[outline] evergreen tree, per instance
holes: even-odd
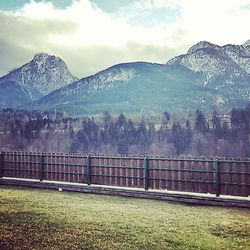
[[[162,126],[163,130],[167,131],[166,130],[168,129],[168,125],[170,120],[171,115],[167,112],[164,112],[163,115]]]
[[[208,125],[204,114],[201,112],[203,111],[197,110],[195,114],[196,115],[195,120],[195,127],[196,131],[198,131],[204,134],[208,129]]]
[[[186,120],[185,129],[184,142],[185,148],[185,152],[186,150],[192,141],[193,135],[193,134],[191,126],[189,119]]]
[[[220,139],[222,135],[222,133],[221,121],[219,115],[217,111],[214,111],[212,117],[212,122],[213,132],[215,136],[218,140],[219,137]]]
[[[179,122],[174,122],[172,126],[172,132],[173,142],[176,149],[176,154],[178,155],[185,152],[186,147],[185,144],[185,133]]]

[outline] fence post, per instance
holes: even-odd
[[[149,183],[148,174],[148,158],[146,157],[144,157],[144,189],[147,190],[148,190]]]
[[[2,151],[0,151],[0,178],[4,177],[4,171],[3,156],[4,156]]]
[[[41,154],[40,159],[40,181],[43,181],[44,177],[44,154]]]
[[[86,164],[87,170],[86,168],[87,180],[87,184],[90,185],[91,185],[91,158],[89,154],[86,159]]]
[[[219,168],[219,164],[217,158],[214,162],[215,179],[215,186],[216,196],[219,197],[220,193],[220,183]]]

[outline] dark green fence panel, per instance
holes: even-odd
[[[144,157],[137,156],[133,157],[117,155],[100,155],[49,153],[19,152],[8,152],[2,151],[0,154],[0,177],[25,178],[32,179],[68,182],[113,186],[128,187],[150,189],[160,189],[170,191],[178,191],[215,194],[217,196],[222,195],[250,196],[250,159],[208,159],[202,158],[198,159],[184,158]]]
[[[0,177],[1,179],[4,175],[4,153],[0,151]]]

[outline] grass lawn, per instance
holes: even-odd
[[[0,249],[129,249],[236,249],[250,249],[250,211],[246,209],[236,209],[230,208],[194,206],[147,200],[106,196],[33,189],[28,189],[8,187],[0,187]]]

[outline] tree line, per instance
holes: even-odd
[[[113,116],[106,112],[99,118],[89,117],[84,117],[78,118],[64,117],[62,113],[41,113],[34,111],[30,112],[26,111],[3,110],[0,114],[0,145],[2,150],[20,150],[56,152],[85,152],[135,154],[187,155],[192,156],[222,156],[233,157],[237,156],[246,157],[250,157],[250,105],[244,108],[233,108],[228,114],[224,115],[214,111],[210,117],[200,110],[190,114],[186,119],[167,112],[164,113],[160,121],[148,118],[133,119],[121,114],[117,116]]]

